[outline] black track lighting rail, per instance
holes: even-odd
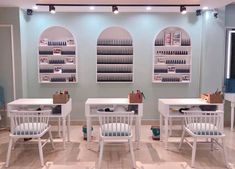
[[[200,6],[200,4],[69,4],[71,3],[67,4],[60,4],[62,3],[56,4],[49,4],[39,3],[35,5],[40,6],[51,6],[49,5],[58,6],[82,6],[80,7],[87,6],[98,6],[102,7],[111,6],[128,7],[145,7],[149,6],[154,7],[181,7],[179,6],[193,7]]]

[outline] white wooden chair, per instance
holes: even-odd
[[[101,165],[103,154],[104,143],[107,142],[128,142],[129,144],[131,155],[133,168],[136,168],[135,158],[134,155],[132,141],[131,142],[132,136],[132,124],[134,113],[135,112],[98,112],[100,125],[100,150],[98,164],[98,169],[101,169]]]
[[[194,167],[195,162],[196,148],[197,140],[200,138],[211,139],[211,147],[213,150],[213,145],[214,141],[216,143],[222,148],[225,162],[226,163],[226,167],[228,166],[226,152],[224,144],[224,139],[225,135],[223,131],[223,117],[224,113],[221,111],[184,111],[185,119],[185,123],[180,143],[179,148],[180,149],[184,140],[189,144],[192,149],[192,153],[191,166]],[[190,143],[185,136],[186,132],[192,137],[193,137],[193,144]],[[218,139],[222,139],[220,144]]]
[[[7,155],[6,166],[7,168],[9,165],[9,163],[13,141],[14,141],[20,138],[28,138],[37,139],[38,141],[38,145],[41,164],[43,167],[44,163],[43,155],[43,151],[42,149],[49,139],[52,145],[52,146],[54,150],[54,146],[51,131],[50,126],[48,123],[49,119],[49,115],[51,112],[51,110],[33,111],[12,110],[12,111],[8,112],[10,113],[11,125],[11,130],[10,135],[9,133],[10,138]],[[49,138],[42,145],[41,137],[48,132],[49,132]]]

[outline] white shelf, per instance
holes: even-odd
[[[114,46],[110,45],[105,46],[107,45],[98,45],[97,48],[103,48],[101,49],[106,48],[122,48],[120,49],[127,48],[133,48],[133,46],[132,45],[126,46],[122,45],[124,46],[120,45],[112,45]]]
[[[77,64],[77,60],[75,39],[71,32],[65,28],[64,27],[56,26],[52,26],[43,31],[39,39],[38,50],[38,79],[39,83],[76,83],[78,82],[78,78],[77,71],[78,73]],[[73,73],[66,73],[62,72],[62,69],[73,69],[77,72]],[[53,73],[47,73],[41,72],[39,71],[44,69],[49,69],[54,71]],[[55,52],[51,54],[42,54],[39,52],[43,52],[46,51]],[[66,51],[67,52],[73,52],[76,54],[60,54]],[[60,60],[65,62],[64,63],[60,63],[56,64],[55,65],[56,60]],[[61,80],[64,79],[67,81],[58,81]],[[59,72],[57,72],[54,70],[59,70]],[[54,44],[52,45],[46,45],[48,44]],[[50,63],[52,62],[50,61],[55,61],[55,62]],[[57,53],[59,54],[54,54]]]
[[[178,48],[176,49],[182,48],[191,49],[191,46],[178,46],[170,45],[168,46],[155,46],[155,48],[168,48],[169,51],[169,49],[173,49]]]
[[[133,81],[98,81],[95,83],[100,83],[109,84],[113,84],[111,83],[116,84],[122,84],[129,83],[133,83]]]
[[[66,82],[68,81],[64,82],[49,82],[51,81],[47,82],[42,82],[42,81],[39,83],[44,84],[49,84],[54,83],[65,84],[69,83],[73,84],[77,83],[77,81],[75,82]]]
[[[171,84],[179,84],[177,83],[187,84],[191,82],[192,81],[187,81],[173,82],[168,82],[156,81],[156,80],[152,82],[154,83],[158,83]]]
[[[170,84],[171,83],[175,84],[186,83],[190,83],[191,81],[192,63],[192,48],[190,44],[191,42],[190,38],[187,32],[181,28],[177,27],[168,27],[163,30],[157,35],[154,46],[153,63],[152,78],[152,82],[155,83],[166,83]],[[189,70],[189,73],[179,73],[175,72],[175,69],[179,69],[181,68]],[[156,73],[155,70],[160,69],[164,69],[165,71],[165,67],[167,72],[165,73]],[[166,44],[166,43],[170,45],[158,46],[155,44],[159,44]],[[173,64],[177,62],[186,63],[188,64]],[[174,70],[172,71],[169,72],[169,70]],[[188,80],[183,80],[183,79],[187,79]],[[183,44],[183,46],[179,45]],[[179,81],[175,80],[179,79]]]
[[[179,58],[184,57],[191,57],[191,55],[167,55],[159,54],[161,55],[157,54],[156,53],[155,57],[161,57],[159,58],[168,57],[166,58],[173,57],[181,57]]]
[[[71,49],[71,51],[77,47],[75,45],[69,46],[55,46],[51,45],[53,46],[39,46],[39,50],[52,50],[54,48],[62,48],[60,49],[65,50],[68,51],[66,50],[70,51]]]
[[[100,35],[97,42],[102,44],[97,45],[97,53],[96,74],[96,79],[97,83],[132,83],[133,81],[133,50],[132,39],[130,35],[125,29],[117,27],[112,27],[105,29]],[[131,73],[122,73],[119,71],[131,71]],[[119,42],[119,44],[115,43],[112,42]],[[124,44],[128,42],[128,45]],[[99,73],[100,70],[103,73]],[[121,43],[122,41],[123,45]]]
[[[170,73],[169,72],[167,73],[154,73],[154,75],[190,75],[192,73],[172,73],[174,72]]]
[[[40,73],[41,75],[76,75],[76,73]],[[62,77],[64,76],[60,76]]]
[[[102,56],[106,57],[104,56],[111,57],[109,56],[113,57],[112,56],[122,57],[123,55],[123,57],[128,56],[133,56],[133,54],[116,54],[118,55],[114,54],[97,54],[97,56]]]
[[[76,55],[72,54],[74,55],[70,54],[72,55],[65,54],[61,55],[62,54],[57,55],[59,54],[39,54],[39,57],[52,57],[56,56],[63,57],[76,57]]]
[[[98,73],[97,71],[97,75],[124,75],[122,76],[129,75],[133,75],[133,73]]]
[[[97,63],[97,66],[100,66],[105,65],[103,66],[107,65],[111,66],[109,65],[122,66],[133,66],[132,62],[131,64],[121,63],[110,63],[112,64],[108,63],[103,64]]]
[[[153,64],[156,66],[168,67],[169,66],[191,66],[191,64]]]
[[[69,67],[74,67],[77,65],[75,64],[51,64],[47,63],[49,64],[44,63],[40,63],[39,66],[46,67],[52,67],[56,66]]]

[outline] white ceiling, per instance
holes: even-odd
[[[199,4],[202,6],[198,7],[187,7],[188,12],[189,11],[194,11],[205,6],[209,7],[211,9],[217,8],[221,8],[225,6],[230,3],[235,2],[235,0],[112,0],[114,1],[106,0],[54,0],[0,0],[0,7],[19,7],[23,9],[28,9],[32,8],[32,6],[38,3],[53,4],[57,4],[61,3],[66,4],[72,3],[70,4],[126,4],[180,4]],[[72,12],[77,11],[82,12],[86,12],[90,11],[88,7],[73,7],[69,6],[71,7],[56,7],[56,11],[67,12]],[[156,12],[178,12],[180,8],[176,7],[153,7],[151,11]],[[146,11],[145,7],[119,7],[119,11],[122,12],[139,12]],[[110,12],[110,7],[95,7],[97,8],[93,11],[100,12]],[[48,7],[44,7],[40,6],[38,10],[41,11],[48,11]]]

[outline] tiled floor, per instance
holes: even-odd
[[[37,143],[30,146],[26,145],[17,144],[16,148],[12,151],[12,155],[9,169],[37,169],[41,168],[46,169],[94,169],[98,156],[98,143],[95,142],[90,145],[90,150],[87,149],[87,145],[83,138],[81,130],[81,126],[71,126],[71,142],[66,143],[66,149],[63,148],[59,138],[55,138],[55,144],[56,150],[52,149],[50,144],[47,144],[44,148],[44,159],[47,164],[43,167],[40,166]],[[184,144],[181,151],[177,150],[178,144],[178,139],[172,139],[172,143],[169,144],[169,150],[165,150],[162,142],[152,140],[150,126],[146,125],[141,128],[142,131],[140,149],[134,151],[138,168],[143,169],[190,169],[191,154],[191,150],[188,145]],[[130,169],[131,167],[130,154],[128,150],[128,145],[119,144],[115,145],[106,145],[104,151],[104,156],[102,164],[102,169]],[[196,168],[201,169],[221,169],[225,168],[222,153],[218,148],[213,151],[210,151],[210,145],[204,144],[199,144],[196,156]],[[235,132],[231,132],[227,127],[226,129],[226,146],[228,155],[228,159],[231,164],[232,169],[235,163]],[[5,162],[8,143],[8,133],[5,131],[0,133],[0,169],[5,168]],[[93,140],[97,142],[98,134],[97,127],[94,127]],[[54,133],[54,138],[58,134]]]

